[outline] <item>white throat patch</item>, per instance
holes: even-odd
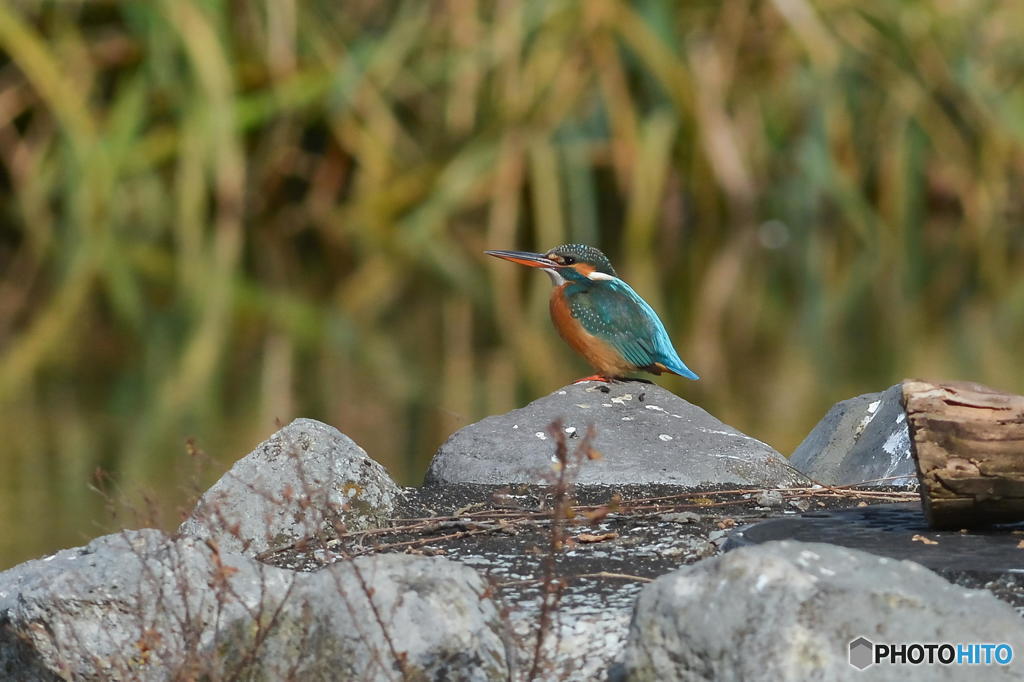
[[[544,272],[548,275],[551,281],[554,286],[560,286],[566,282],[566,281],[562,276],[556,269],[550,268],[543,268]]]

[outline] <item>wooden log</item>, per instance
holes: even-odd
[[[963,382],[936,383],[907,379],[903,384],[903,401],[908,421],[912,454],[916,462],[924,511],[930,526],[936,529],[976,528],[1001,523],[1024,521],[1024,396],[1004,393],[979,384]]]

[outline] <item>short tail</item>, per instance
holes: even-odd
[[[680,376],[693,380],[699,380],[700,377],[694,372],[684,365],[681,365],[677,368],[670,368],[671,372]]]
[[[700,377],[686,366],[681,360],[677,361],[673,361],[669,364],[662,362],[656,363],[656,365],[659,369],[693,380],[698,380]]]

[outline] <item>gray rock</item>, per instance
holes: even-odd
[[[701,517],[698,513],[686,511],[681,512],[665,513],[659,515],[660,520],[676,523],[692,523],[700,521]]]
[[[311,419],[296,419],[239,461],[201,497],[195,509],[178,530],[183,534],[214,541],[221,550],[255,555],[270,548],[286,545],[298,539],[332,532],[339,522],[349,529],[375,527],[392,515],[401,491],[381,465],[371,459],[357,444],[333,427]]]
[[[264,583],[268,593],[283,593],[289,585],[281,570],[265,568],[240,555],[224,562],[223,579],[216,588],[207,586],[213,578],[213,552],[200,541],[190,538],[174,544],[159,530],[142,530],[101,537],[80,548],[63,550],[43,559],[26,562],[0,574],[0,668],[6,679],[46,679],[56,674],[66,678],[118,679],[167,679],[173,671],[199,664],[195,654],[211,646],[212,632],[204,625],[219,618],[226,623],[234,622],[247,607],[255,608],[261,599],[247,587]],[[225,590],[237,587],[238,593],[225,598]]]
[[[510,674],[506,627],[482,577],[470,567],[442,558],[419,557],[400,554],[383,554],[337,563],[311,574],[300,574],[277,620],[277,627],[259,647],[259,657],[249,665],[246,660],[253,646],[249,637],[231,637],[219,648],[228,669],[246,670],[245,678],[267,680],[297,679],[338,680],[458,680],[477,681],[509,679]],[[242,622],[250,630],[253,624]]]
[[[543,483],[551,477],[554,442],[546,430],[555,419],[562,419],[572,449],[592,423],[596,429],[595,446],[603,458],[583,463],[577,482],[584,484],[669,484],[687,487],[714,484],[747,485],[767,487],[802,485],[808,481],[786,463],[785,459],[767,445],[728,426],[696,406],[655,385],[636,382],[606,384],[587,382],[568,386],[509,413],[488,418],[457,431],[436,452],[426,476],[426,483],[480,483],[484,484]]]
[[[847,680],[859,673],[848,662],[850,642],[862,636],[875,643],[1009,643],[1016,652],[1024,650],[1024,625],[1011,607],[984,591],[956,587],[916,563],[894,560],[826,544],[783,541],[742,549],[677,570],[644,587],[635,607],[623,667],[628,680]],[[903,681],[913,674],[926,674],[929,680],[965,679],[963,666],[915,666],[874,665],[865,679]],[[985,679],[1020,679],[1016,666],[984,666]]]
[[[891,478],[876,485],[917,486],[915,465],[910,450],[910,440],[906,417],[901,401],[902,384],[897,384],[882,392],[862,395],[835,404],[792,454],[790,463],[811,478],[826,485],[851,485]]]
[[[783,506],[784,500],[783,496],[780,491],[774,490],[769,490],[765,491],[761,491],[756,497],[757,504],[763,507],[770,508],[779,507]]]
[[[238,554],[216,553],[204,542],[191,537],[172,541],[158,531],[147,530],[102,537],[81,548],[65,550],[0,573],[0,673],[4,679],[32,680],[73,679],[360,679],[377,680],[402,679],[401,658],[410,679],[496,680],[508,676],[503,624],[481,578],[474,570],[444,559],[393,555],[372,556],[334,564],[314,573],[299,573],[264,565]]]

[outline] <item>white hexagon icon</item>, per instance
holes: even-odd
[[[862,671],[874,663],[873,651],[874,647],[873,643],[864,637],[859,637],[849,643],[849,661],[851,665]]]

